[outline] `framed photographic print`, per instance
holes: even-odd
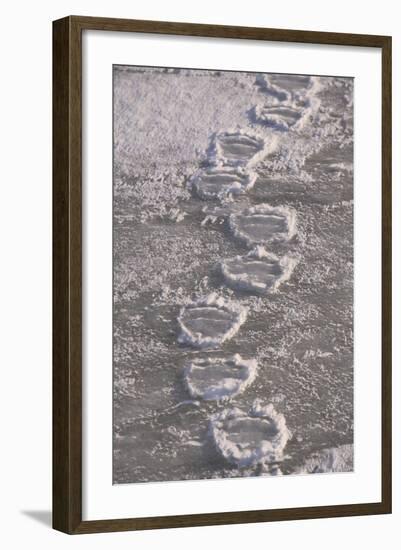
[[[53,229],[54,233],[53,486],[53,528],[71,534],[391,513],[391,37],[71,16],[53,23]]]

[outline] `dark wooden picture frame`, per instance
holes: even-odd
[[[391,513],[391,37],[381,36],[194,24],[71,16],[53,22],[53,528],[71,534],[244,523],[381,514]],[[382,54],[382,450],[382,496],[379,502],[325,506],[155,517],[82,521],[82,256],[81,148],[82,108],[81,76],[82,68],[82,30],[95,30],[226,38],[379,48]]]

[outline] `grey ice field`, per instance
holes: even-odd
[[[113,365],[114,383],[113,482],[120,483],[339,472],[353,471],[353,82],[350,78],[114,66],[113,293]]]

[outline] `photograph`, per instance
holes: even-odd
[[[113,65],[113,296],[113,388],[113,484],[340,473],[354,471],[354,181],[354,81],[353,77],[231,71],[194,68]]]
[[[78,550],[184,550],[270,548],[298,550],[398,550],[401,520],[401,494],[394,465],[401,462],[401,368],[401,323],[401,153],[401,100],[401,48],[399,1],[386,0],[375,10],[350,2],[328,6],[313,0],[280,3],[153,0],[146,2],[21,2],[3,5],[3,126],[2,199],[2,328],[1,363],[6,378],[0,402],[3,421],[2,537],[4,549]]]

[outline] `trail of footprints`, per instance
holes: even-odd
[[[256,82],[265,92],[269,102],[254,108],[255,121],[274,130],[269,139],[250,130],[224,131],[212,136],[208,152],[209,165],[198,169],[189,181],[193,191],[203,201],[220,201],[247,193],[254,185],[258,175],[252,169],[276,147],[277,136],[296,127],[308,111],[309,105],[300,92],[310,85],[310,77],[273,77],[260,79]],[[220,348],[224,342],[234,337],[247,317],[247,310],[238,302],[225,300],[214,293],[182,308],[178,317],[180,333],[177,341],[195,348],[214,350],[207,358],[194,358],[184,366],[183,378],[190,396],[195,399],[209,401],[227,400],[246,390],[256,378],[258,365],[255,359],[246,359],[237,354],[233,356],[224,355]],[[269,244],[277,242],[290,241],[296,233],[296,211],[286,206],[274,206],[264,203],[242,209],[234,208],[228,214],[228,224],[231,235],[249,250],[245,255],[222,259],[220,269],[225,284],[230,288],[263,295],[276,291],[283,282],[289,279],[297,262],[289,256],[279,257],[268,251]],[[240,468],[260,465],[269,468],[271,473],[280,472],[273,464],[281,461],[290,434],[283,414],[277,412],[272,404],[264,405],[256,399],[250,410],[246,411],[236,408],[226,409],[213,415],[210,421],[209,434],[221,456],[230,463]]]

